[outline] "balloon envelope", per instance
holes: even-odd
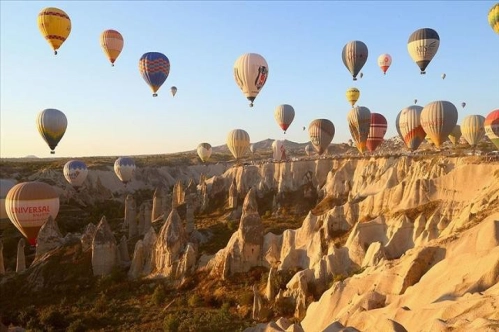
[[[171,91],[173,98],[175,96],[177,91],[177,87],[173,86],[171,87]]]
[[[109,29],[102,32],[100,38],[100,43],[103,50],[108,59],[113,66],[116,60],[120,54],[123,48],[124,44],[124,40],[121,34],[115,30]]]
[[[81,186],[85,180],[88,174],[88,170],[86,164],[82,161],[76,160],[72,160],[67,162],[64,166],[63,170],[63,174],[65,178],[72,186],[77,188]]]
[[[499,3],[496,3],[495,5],[490,8],[488,15],[488,20],[489,24],[493,30],[495,32],[499,34]]]
[[[157,97],[157,92],[169,76],[170,68],[170,62],[168,58],[163,54],[159,52],[149,52],[142,55],[142,56],[139,60],[139,71],[143,78],[150,87],[153,93],[153,97]]]
[[[255,144],[251,144],[249,150],[250,148],[250,151],[253,155],[256,151],[256,147]]]
[[[360,96],[360,92],[357,88],[353,87],[351,88],[349,88],[346,92],[346,97],[347,101],[351,104],[352,108],[358,100]]]
[[[488,138],[492,141],[495,146],[499,149],[499,109],[496,109],[487,115],[487,116],[484,123],[485,132]]]
[[[372,152],[383,142],[385,134],[387,130],[387,121],[385,117],[381,114],[377,113],[371,113],[370,129],[366,143],[366,146],[369,151]]]
[[[252,107],[255,99],[265,84],[268,77],[269,69],[268,65],[263,56],[255,53],[247,53],[240,56],[236,61],[233,68],[234,74],[234,79],[246,98],[250,101],[250,107]]]
[[[56,109],[46,109],[38,114],[37,119],[37,127],[39,132],[50,148],[51,150],[51,154],[55,153],[55,149],[58,144],[64,135],[67,127],[67,119],[63,112]]]
[[[309,137],[312,144],[316,152],[321,155],[326,151],[329,145],[334,137],[335,133],[335,129],[334,125],[330,120],[326,119],[316,119],[311,122],[308,129],[309,133]]]
[[[454,146],[458,144],[460,137],[462,136],[461,127],[460,125],[456,125],[448,137],[451,142]]]
[[[366,62],[368,57],[368,49],[365,43],[361,41],[356,40],[348,43],[343,47],[342,54],[342,60],[345,66],[349,71],[352,75],[354,81],[358,79],[356,77]]]
[[[250,144],[250,139],[249,135],[245,130],[241,129],[235,129],[230,131],[227,137],[227,145],[229,149],[233,155],[237,160],[242,157],[248,152]]]
[[[16,181],[15,180],[7,179],[0,179],[0,226],[3,226],[5,223],[9,218],[6,211],[5,203],[5,199],[10,189],[16,185]],[[4,227],[0,227],[0,229],[2,228]]]
[[[307,156],[313,155],[312,154],[314,150],[313,146],[309,144],[308,143],[305,147],[305,152]]]
[[[135,175],[136,167],[134,160],[130,157],[120,157],[115,161],[114,165],[114,169],[115,173],[122,183],[126,184],[131,181],[134,175]]]
[[[282,105],[277,106],[274,112],[274,117],[276,121],[281,128],[284,132],[285,133],[288,128],[293,121],[295,114],[294,108],[290,105],[286,104],[282,104]]]
[[[392,60],[391,56],[388,54],[381,54],[378,58],[378,65],[385,75],[389,67],[391,66]]]
[[[8,217],[15,226],[27,239],[31,245],[35,245],[39,230],[43,224],[47,221],[50,215],[54,220],[57,216],[59,211],[59,196],[53,187],[43,182],[24,182],[16,185],[8,192],[5,201],[5,205]]]
[[[272,144],[273,159],[277,161],[286,160],[286,149],[284,145],[284,141],[282,140],[274,140],[274,141]]]
[[[434,101],[424,107],[421,113],[421,124],[424,130],[438,149],[439,148],[454,128],[457,123],[458,117],[458,111],[453,103],[446,101]]]
[[[210,157],[212,153],[212,146],[208,143],[200,143],[197,148],[197,151],[198,155],[203,162],[206,162]]]
[[[426,133],[421,125],[421,114],[423,107],[416,105],[412,105],[402,110],[398,121],[401,135],[402,135],[405,144],[409,150],[413,151],[417,149],[426,137]]]
[[[348,114],[347,117],[350,132],[353,139],[356,144],[358,150],[362,153],[366,150],[366,143],[368,135],[369,135],[371,118],[371,114],[370,110],[366,107],[362,106],[358,106],[351,109]]]
[[[425,70],[428,65],[431,61],[437,52],[440,44],[440,39],[438,33],[434,30],[430,28],[423,28],[417,30],[410,35],[407,45],[408,50],[409,54],[413,61],[417,64],[421,71],[421,74],[425,74]]]
[[[69,17],[63,10],[56,8],[52,7],[48,7],[41,10],[38,16],[38,28],[42,35],[47,41],[51,46],[55,54],[57,54],[57,51],[67,39],[71,31],[71,21]]]
[[[462,135],[467,142],[474,148],[484,138],[485,134],[485,130],[484,125],[485,121],[485,117],[478,115],[469,115],[463,119],[461,125],[461,129]]]

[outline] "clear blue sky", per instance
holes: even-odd
[[[350,137],[346,117],[350,107],[345,97],[346,88],[355,86],[362,92],[358,104],[385,115],[388,121],[387,137],[396,136],[394,124],[397,113],[416,99],[421,106],[435,100],[449,100],[459,108],[459,122],[468,114],[486,114],[499,107],[499,35],[495,34],[487,22],[487,13],[496,1],[386,2],[377,1],[285,2],[241,2],[85,1],[47,2],[33,1],[1,1],[1,118],[0,157],[50,156],[48,147],[37,131],[35,123],[36,115],[45,108],[57,108],[68,117],[68,130],[56,149],[56,157],[110,156],[172,153],[195,149],[199,142],[208,142],[214,146],[224,144],[229,131],[238,127],[247,130],[253,143],[268,138],[308,142],[308,131],[301,128],[317,118],[328,118],[335,124],[336,132],[333,143],[346,142]],[[253,51],[265,57],[269,65],[269,79],[251,108],[233,78],[233,64],[240,54]],[[71,17],[73,31],[56,56],[37,28],[37,15],[43,7],[59,7]],[[408,54],[407,39],[414,30],[426,27],[433,28],[440,34],[441,44],[424,77]],[[155,99],[138,71],[138,59],[147,51],[163,52],[171,61],[170,75]],[[364,77],[355,83],[340,59],[343,46],[351,40],[361,40],[368,45],[369,57],[363,69]],[[111,67],[99,44],[100,33],[106,29],[116,29],[124,35],[125,45],[115,67]],[[292,104],[296,112],[295,119],[285,136],[273,118],[274,107],[284,103]],[[385,77],[377,65],[377,57],[382,53],[392,54],[393,62]],[[169,91],[172,84],[179,88],[174,99]],[[460,105],[463,100],[468,104],[464,110]],[[446,80],[441,79],[442,72],[447,74]]]

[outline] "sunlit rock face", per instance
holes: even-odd
[[[110,228],[105,216],[103,216],[96,229],[92,243],[92,267],[94,275],[106,275],[110,274],[113,268],[118,262],[118,250],[116,240],[113,233]]]

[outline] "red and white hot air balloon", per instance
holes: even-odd
[[[378,65],[381,69],[385,75],[390,66],[391,66],[392,60],[391,56],[388,54],[381,54],[378,58]]]
[[[377,113],[371,113],[371,119],[370,128],[366,144],[367,149],[372,152],[383,142],[385,134],[387,130],[387,121],[385,117],[381,114]]]

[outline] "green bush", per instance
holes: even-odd
[[[177,332],[180,325],[180,323],[179,318],[171,314],[169,314],[164,318],[163,323],[163,331],[168,332]]]
[[[163,303],[166,298],[166,293],[164,288],[162,285],[158,285],[153,292],[151,300],[155,305],[159,305]]]
[[[188,298],[188,306],[193,308],[197,307],[201,305],[201,300],[199,296],[195,293]]]

